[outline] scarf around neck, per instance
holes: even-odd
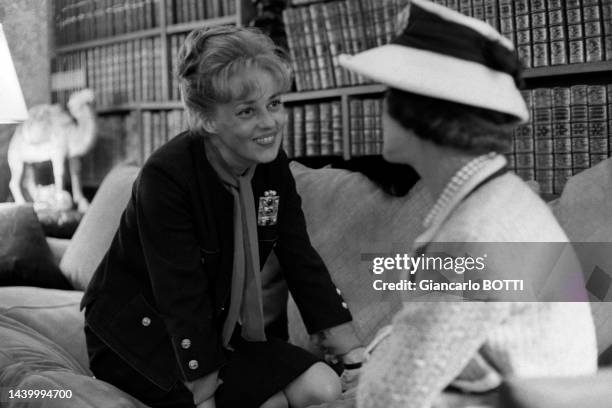
[[[222,339],[224,347],[229,348],[229,344],[237,322],[241,320],[242,327],[241,334],[246,341],[265,341],[261,276],[257,236],[256,213],[251,182],[256,166],[251,166],[241,175],[235,175],[216,147],[206,140],[205,145],[206,155],[211,165],[225,186],[232,193],[234,205],[233,217],[234,243],[234,251],[230,301],[228,314],[222,328]]]

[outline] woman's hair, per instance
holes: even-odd
[[[407,129],[413,130],[418,137],[425,140],[429,140],[438,145],[452,147],[474,153],[484,153],[492,151],[503,153],[508,151],[512,142],[513,129],[517,122],[516,118],[507,114],[491,110],[429,97],[391,88],[387,93],[387,111],[389,115]]]
[[[244,73],[253,69],[267,71],[279,86],[279,92],[287,92],[291,84],[291,71],[284,52],[274,44],[270,38],[257,29],[226,26],[220,27],[196,29],[189,34],[179,51],[176,68],[182,99],[186,109],[190,128],[194,130],[201,128],[201,120],[204,116],[214,113],[215,105],[246,97],[257,90],[258,83]]]

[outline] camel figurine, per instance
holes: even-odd
[[[29,118],[23,123],[18,126],[10,142],[7,155],[11,176],[9,187],[14,199],[18,203],[26,202],[21,189],[21,184],[25,163],[32,163],[48,161],[52,164],[56,195],[58,198],[67,195],[63,188],[64,164],[68,157],[72,189],[72,199],[77,205],[78,211],[85,212],[89,204],[82,191],[81,180],[81,157],[87,153],[95,144],[97,135],[96,116],[93,108],[94,92],[88,88],[74,93],[70,97],[67,105],[70,115],[58,105],[39,105],[29,109]]]

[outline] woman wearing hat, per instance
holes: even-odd
[[[389,161],[409,164],[417,170],[429,192],[437,201],[424,221],[424,231],[415,244],[415,249],[425,252],[434,245],[438,251],[450,248],[449,243],[465,243],[463,249],[478,251],[482,243],[567,242],[567,237],[544,202],[517,176],[506,170],[506,160],[503,154],[510,147],[513,125],[529,120],[526,106],[517,88],[520,78],[519,62],[510,41],[486,24],[425,0],[412,0],[400,16],[402,31],[391,44],[368,50],[354,56],[341,56],[341,66],[389,86],[385,99],[383,156]],[[505,377],[569,376],[593,373],[596,369],[596,344],[589,304],[585,302],[434,302],[408,302],[394,318],[391,333],[375,349],[363,371],[357,393],[358,406],[363,407],[428,407],[449,384],[464,390],[482,392],[496,388]],[[496,262],[489,273],[507,277],[517,273],[511,262]],[[533,266],[538,259],[527,257],[519,260],[526,267]],[[584,287],[578,287],[576,297],[568,300],[585,300]]]
[[[335,399],[340,393],[340,379],[333,370],[311,354],[287,342],[286,318],[281,317],[286,298],[279,300],[263,289],[284,280],[298,306],[309,332],[321,339],[321,344],[350,367],[358,367],[363,354],[352,325],[349,309],[308,237],[300,199],[284,153],[280,149],[286,115],[279,97],[289,89],[291,76],[287,64],[270,39],[256,29],[221,27],[192,31],[180,50],[177,68],[184,105],[190,120],[190,129],[178,135],[151,155],[140,171],[112,244],[96,271],[81,303],[86,309],[86,333],[91,369],[97,378],[115,385],[152,407],[246,407],[303,407]],[[262,267],[273,250],[283,269],[282,275],[262,274]]]

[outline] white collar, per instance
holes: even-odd
[[[503,155],[491,154],[487,154],[477,157],[468,163],[455,173],[434,205],[426,217],[424,223],[425,230],[414,242],[414,250],[428,243],[433,239],[445,220],[448,218],[451,213],[462,201],[467,196],[483,181],[493,174],[501,169],[507,164],[507,160]]]

